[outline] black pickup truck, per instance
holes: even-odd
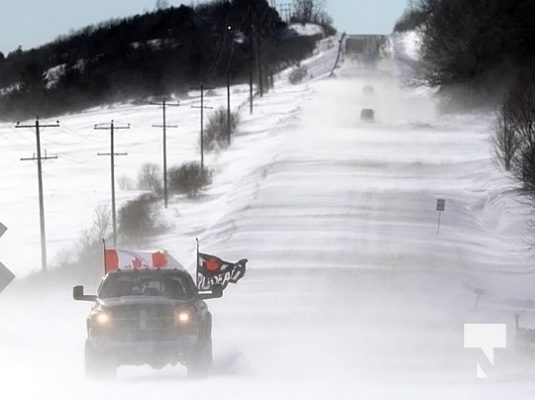
[[[113,377],[118,366],[148,364],[154,368],[163,368],[166,364],[185,364],[189,375],[197,375],[205,373],[212,365],[212,318],[204,299],[222,297],[222,289],[215,286],[210,292],[199,292],[189,273],[183,269],[135,269],[111,271],[105,276],[99,287],[96,295],[85,295],[83,286],[74,286],[73,291],[74,300],[89,301],[94,303],[87,319],[87,337],[85,345],[85,366],[86,374],[91,377]]]

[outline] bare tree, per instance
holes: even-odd
[[[294,12],[292,18],[298,22],[302,22],[303,23],[307,22],[311,22],[315,12],[316,5],[314,0],[294,0]]]
[[[512,120],[510,109],[504,104],[499,111],[495,124],[494,135],[492,139],[494,158],[495,162],[507,171],[511,170],[512,163],[520,144],[519,138],[515,129],[515,125]]]
[[[517,142],[515,145],[514,154],[511,160],[511,170],[514,176],[524,185],[524,189],[530,193],[535,193],[535,77],[532,72],[535,65],[531,64],[519,72],[509,91],[505,100],[504,107],[507,111],[504,118],[507,129],[515,134]]]
[[[156,2],[155,6],[156,10],[161,10],[165,9],[169,7],[169,3],[168,0],[156,0]]]
[[[87,266],[90,270],[89,266],[94,265],[100,261],[102,256],[102,239],[105,239],[109,237],[111,228],[111,215],[110,208],[106,205],[100,205],[95,209],[92,226],[88,229],[82,231],[77,246],[73,251],[74,255],[69,256],[76,259],[76,263],[82,266]],[[66,259],[63,261],[65,266],[68,260]]]
[[[94,215],[92,231],[95,238],[100,241],[101,239],[105,238],[109,235],[111,227],[111,221],[110,210],[107,205],[99,205],[95,210]]]
[[[324,26],[328,26],[332,25],[333,21],[331,17],[327,13],[325,10],[325,0],[294,0],[294,11],[292,16],[292,20],[296,22],[305,23],[315,23]]]
[[[137,179],[137,188],[141,190],[149,190],[157,194],[161,194],[163,190],[163,186],[161,176],[161,171],[160,167],[156,164],[152,163],[146,163],[142,165],[142,166],[138,174]]]

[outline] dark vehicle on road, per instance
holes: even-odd
[[[373,109],[363,109],[362,108],[360,117],[361,121],[370,122],[374,122],[375,118],[375,114]]]
[[[367,85],[363,87],[362,91],[364,95],[373,95],[375,91],[372,85]]]
[[[73,291],[74,300],[90,301],[95,302],[87,319],[87,338],[85,344],[85,368],[87,376],[96,377],[107,377],[114,376],[118,366],[148,364],[154,368],[162,368],[168,364],[185,363],[189,375],[204,374],[212,365],[212,318],[204,299],[222,297],[222,291],[218,286],[207,292],[199,292],[189,273],[183,269],[166,269],[144,268],[143,269],[117,270],[107,273],[100,285],[96,295],[85,295],[83,286],[74,286]]]

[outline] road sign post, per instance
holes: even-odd
[[[12,282],[15,277],[15,275],[6,267],[0,262],[0,292],[1,292]],[[0,237],[4,234],[7,229],[1,222],[0,225]]]
[[[438,219],[438,223],[437,236],[440,232],[441,218],[441,213],[445,211],[445,207],[446,201],[445,199],[437,199],[437,201],[436,210],[437,210],[439,214]]]

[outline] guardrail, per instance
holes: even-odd
[[[339,48],[336,60],[332,70],[331,69],[330,77],[334,76],[335,71],[338,67],[341,57],[343,53],[344,45],[344,41],[346,37],[347,36],[345,32],[344,32],[339,40]]]

